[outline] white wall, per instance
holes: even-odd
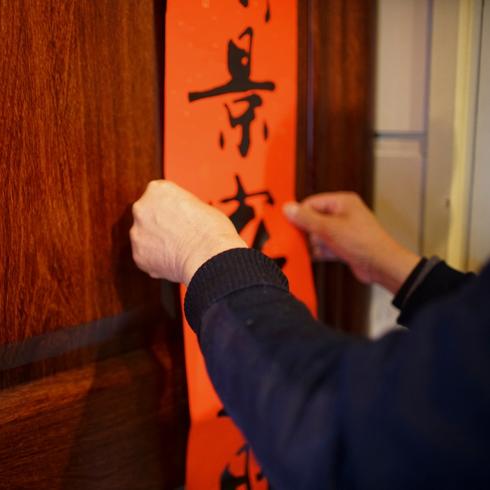
[[[378,24],[375,168],[375,212],[382,223],[402,244],[425,256],[436,254],[458,267],[476,270],[490,257],[490,0],[378,0],[379,20]],[[376,337],[395,324],[397,313],[390,305],[391,296],[380,288],[373,286],[370,318],[371,334]]]
[[[375,176],[374,209],[381,223],[403,244],[416,252],[420,250],[422,238],[422,222],[424,198],[424,178],[426,170],[425,158],[427,137],[427,104],[429,80],[431,17],[431,2],[427,0],[378,0],[378,24],[376,86],[376,109]],[[396,323],[397,312],[391,305],[392,296],[376,285],[372,290],[370,321],[372,335],[378,336]]]
[[[470,269],[477,270],[490,258],[490,1],[484,2],[479,73],[475,143],[475,154],[471,206],[468,255],[467,264]]]
[[[430,6],[428,0],[378,0],[378,25],[376,82],[376,112],[375,125],[377,132],[386,133],[408,134],[425,131],[425,106],[428,56],[427,58],[430,15]]]

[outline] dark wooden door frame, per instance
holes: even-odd
[[[373,128],[374,72],[376,3],[372,0],[299,0],[299,66],[297,178],[297,195],[299,200],[310,194],[328,191],[354,191],[360,194],[367,203],[371,205],[373,184]],[[364,334],[367,330],[369,299],[369,288],[359,283],[345,265],[337,263],[314,264],[320,318],[330,325],[357,334]]]

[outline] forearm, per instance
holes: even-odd
[[[395,295],[409,276],[411,272],[420,260],[421,257],[402,246],[386,234],[385,239],[380,242],[372,258],[372,281],[380,285]]]
[[[290,295],[286,287],[272,280],[268,282],[258,277],[262,283],[233,291],[207,307],[196,330],[211,379],[226,409],[246,436],[269,478],[279,488],[315,488],[314,482],[324,482],[331,478],[331,472],[338,446],[338,430],[340,426],[337,405],[340,368],[344,354],[352,344],[362,342],[329,329],[315,320],[303,304]],[[214,288],[208,282],[206,295]],[[207,270],[206,279],[215,274]],[[307,478],[313,478],[308,487]],[[246,273],[250,272],[250,263]]]
[[[304,306],[290,295],[280,273],[265,259],[254,268],[253,259],[244,270],[238,270],[223,261],[213,259],[198,272],[189,288],[190,300],[186,306],[187,315],[198,335],[210,376],[225,407],[249,441],[274,488],[308,490],[337,486],[353,488],[436,488],[433,482],[459,485],[470,478],[472,488],[487,488],[473,484],[481,479],[481,455],[487,454],[488,440],[484,427],[488,427],[488,365],[487,344],[488,318],[481,320],[475,313],[484,311],[490,286],[477,281],[454,300],[434,304],[415,320],[412,332],[395,331],[375,342],[362,341],[342,335],[315,321]],[[461,370],[463,360],[474,375],[472,390],[468,390],[466,376]],[[461,445],[461,432],[467,434],[467,441]],[[242,251],[247,256],[258,252]],[[231,285],[222,284],[231,277]]]

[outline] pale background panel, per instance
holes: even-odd
[[[478,270],[490,255],[490,0],[378,0],[377,95],[376,111],[375,180],[374,207],[378,218],[391,234],[409,248],[425,256],[437,255],[457,268]],[[393,297],[378,287],[373,287],[370,317],[371,335],[378,336],[394,323],[397,313],[389,304]]]
[[[429,6],[427,0],[379,0],[378,16],[377,63],[376,74],[377,78],[376,91],[377,104],[376,111],[375,127],[378,132],[420,132],[425,130],[425,99],[426,67],[428,60],[427,43],[429,32]]]
[[[376,164],[374,202],[374,210],[382,225],[402,244],[414,251],[418,250],[419,235],[421,227],[421,218],[423,167],[422,143],[415,139],[401,139],[379,138],[375,146]],[[370,315],[371,335],[379,336],[395,325],[398,312],[391,304],[392,294],[375,285],[372,289],[372,297]]]
[[[374,209],[378,218],[386,229],[404,245],[417,252],[422,241],[422,223],[424,196],[424,182],[426,169],[425,152],[427,137],[426,129],[430,55],[431,25],[431,0],[378,0],[378,27],[376,97],[376,121]],[[379,336],[394,326],[399,312],[391,305],[392,295],[379,287],[373,286],[370,313],[370,335]]]
[[[446,260],[447,254],[451,206],[450,200],[454,159],[454,125],[456,94],[456,79],[458,44],[459,12],[460,4],[459,0],[434,0],[433,5],[432,19],[431,58],[428,109],[428,136],[427,159],[424,204],[424,226],[422,234],[422,253],[429,256],[435,254]]]
[[[410,249],[416,251],[419,245],[419,234],[421,226],[422,185],[424,161],[422,151],[423,143],[415,139],[389,139],[379,138],[375,145],[376,162],[374,207],[378,218],[384,227],[388,229],[394,238]]]
[[[474,172],[472,203],[470,224],[468,265],[470,269],[476,270],[483,265],[490,256],[490,2],[486,1],[484,4],[480,66],[480,73],[478,103]]]

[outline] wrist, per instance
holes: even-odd
[[[206,262],[213,257],[228,250],[239,248],[248,248],[243,239],[238,234],[237,236],[225,237],[210,243],[202,244],[196,252],[190,254],[184,264],[183,275],[183,283],[188,286],[192,278],[199,268]]]
[[[406,280],[414,268],[420,260],[420,256],[403,247],[396,242],[392,242],[386,249],[382,250],[378,259],[377,264],[373,269],[373,278],[374,282],[380,285],[395,295]]]

